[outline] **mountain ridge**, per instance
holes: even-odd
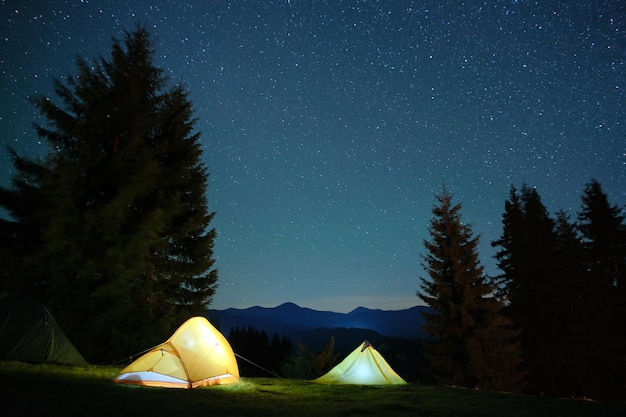
[[[306,307],[302,307],[292,302],[286,302],[274,307],[251,306],[247,308],[207,309],[206,317],[216,323],[221,332],[227,337],[232,328],[246,328],[251,327],[260,331],[265,331],[270,338],[275,334],[289,337],[316,329],[362,329],[372,331],[383,336],[415,341],[427,337],[422,327],[425,321],[421,313],[430,309],[426,306],[417,306],[406,309],[394,310],[371,309],[364,307],[358,307],[347,313],[316,310]]]

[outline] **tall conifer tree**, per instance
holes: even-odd
[[[608,197],[599,182],[593,178],[585,187],[582,197],[582,207],[578,215],[578,227],[581,233],[584,249],[584,264],[586,272],[584,291],[581,295],[581,304],[584,308],[586,326],[584,343],[587,358],[585,395],[608,399],[622,399],[626,397],[626,362],[624,353],[626,352],[626,316],[626,224],[623,210],[609,202]]]
[[[12,267],[20,271],[21,282],[3,282],[3,286],[33,291],[45,301],[83,354],[91,361],[106,361],[134,353],[162,340],[187,317],[203,313],[216,290],[217,273],[213,266],[213,244],[217,233],[209,226],[214,214],[208,211],[206,197],[208,174],[201,160],[202,151],[198,134],[193,132],[192,106],[182,86],[168,87],[162,70],[154,66],[152,43],[146,28],[138,27],[133,33],[127,32],[123,43],[114,39],[110,60],[104,59],[93,65],[79,58],[77,75],[55,83],[55,90],[62,103],[61,107],[47,97],[39,97],[34,102],[48,121],[48,126],[37,126],[37,133],[50,144],[51,152],[43,161],[32,161],[14,154],[17,171],[12,188],[0,190],[0,203],[9,210],[12,220],[2,223],[11,233],[14,250],[5,248],[3,256],[12,257]]]
[[[558,293],[552,301],[553,309],[557,315],[555,317],[555,326],[559,344],[557,356],[553,359],[553,363],[560,363],[559,380],[560,395],[581,397],[585,395],[585,387],[590,384],[588,371],[589,363],[587,351],[590,322],[585,301],[587,293],[583,246],[576,225],[570,221],[570,215],[563,210],[559,210],[556,215],[555,227],[556,247],[553,263],[553,274],[554,287],[558,289]],[[554,352],[558,349],[549,349]]]
[[[522,373],[518,371],[521,358],[515,332],[511,327],[511,323],[501,312],[503,305],[495,296],[493,287],[484,274],[477,251],[479,236],[473,236],[472,227],[461,222],[461,204],[452,205],[452,196],[444,187],[443,194],[436,196],[438,204],[433,207],[433,217],[428,228],[432,240],[423,242],[427,251],[422,264],[428,275],[428,279],[423,279],[418,295],[433,311],[424,315],[427,321],[425,328],[433,340],[424,343],[424,353],[434,378],[440,383],[497,390],[518,391],[523,387]]]
[[[528,390],[533,393],[560,394],[558,383],[562,371],[557,360],[561,351],[559,317],[560,312],[555,306],[561,290],[554,278],[556,246],[555,225],[535,188],[524,185],[519,192],[511,186],[510,200],[505,203],[505,212],[503,216],[503,236],[491,244],[501,247],[495,256],[503,273],[498,280],[506,288],[507,304],[506,312],[521,332],[521,345],[524,356],[524,364],[528,372]]]

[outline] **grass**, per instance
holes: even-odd
[[[626,404],[537,397],[414,384],[398,386],[361,386],[321,385],[299,380],[272,378],[243,378],[236,384],[200,388],[191,390],[137,387],[111,383],[112,379],[121,368],[94,366],[87,368],[77,368],[49,365],[33,365],[16,362],[0,362],[0,411],[3,416],[25,415],[102,416],[125,415],[162,416],[238,416],[271,417],[290,416],[307,417],[312,416],[439,416],[574,417],[578,416],[601,417],[626,416]]]

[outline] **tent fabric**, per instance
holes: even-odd
[[[206,318],[197,316],[190,319],[183,323],[167,341],[154,347],[126,367],[114,378],[113,382],[157,387],[180,388],[194,388],[202,386],[221,384],[229,384],[239,380],[239,370],[233,350],[226,339]]]
[[[311,381],[312,383],[331,384],[381,385],[394,384],[406,384],[406,381],[397,374],[375,348],[366,340],[360,345],[341,362],[330,370],[329,372]]]
[[[33,363],[50,363],[82,367],[89,366],[86,361],[62,330],[46,307],[32,295],[23,292],[12,291],[0,293],[0,360],[12,360]]]

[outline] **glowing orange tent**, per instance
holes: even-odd
[[[183,323],[167,341],[153,348],[126,367],[114,378],[113,382],[157,387],[180,388],[194,388],[202,386],[221,384],[229,384],[239,380],[239,369],[232,348],[224,336],[204,317],[194,317]]]

